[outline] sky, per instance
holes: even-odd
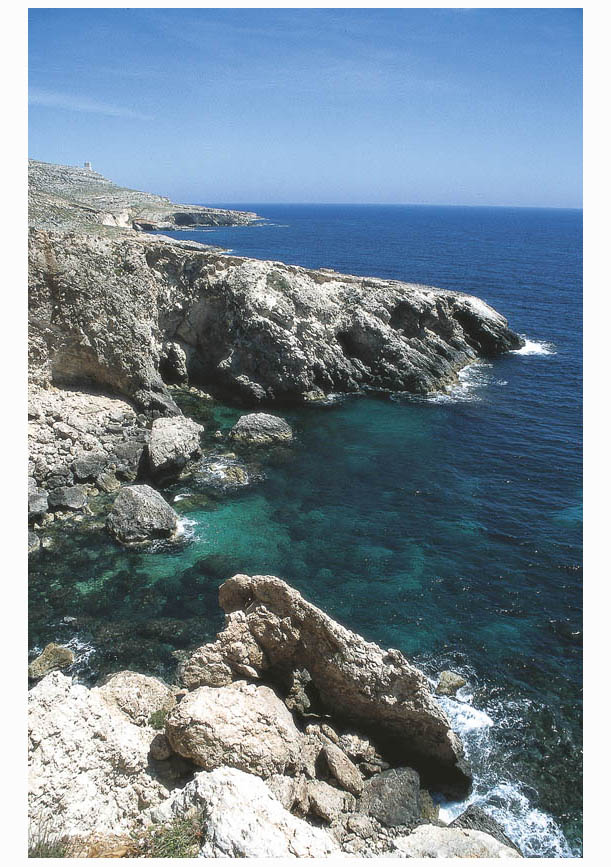
[[[209,203],[389,203],[547,207],[582,207],[582,20],[578,9],[151,9],[29,9],[29,157],[72,166],[90,160],[96,170],[120,184],[166,195],[178,201]]]

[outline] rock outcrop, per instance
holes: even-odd
[[[338,842],[323,828],[315,828],[286,810],[260,778],[234,768],[220,768],[209,772],[199,772],[192,781],[150,813],[156,821],[167,822],[173,818],[184,816],[193,810],[201,812],[204,842],[199,856],[212,858],[325,857],[340,854]]]
[[[74,663],[75,657],[73,651],[69,648],[53,643],[46,645],[41,654],[28,665],[28,677],[32,680],[38,680],[44,677],[52,671],[68,667]]]
[[[432,695],[426,677],[397,650],[384,650],[337,624],[322,611],[304,600],[298,592],[277,577],[236,575],[220,586],[219,601],[227,616],[226,628],[212,644],[200,648],[181,668],[182,681],[191,688],[214,681],[218,684],[227,683],[233,678],[263,678],[288,693],[297,671],[307,671],[312,699],[335,718],[367,731],[403,764],[416,768],[426,783],[451,794],[463,793],[470,788],[470,773],[460,740],[451,728],[449,720]]]
[[[454,828],[446,828],[429,825],[424,825],[417,828],[407,836],[396,838],[395,845],[400,855],[412,858],[512,858],[521,857],[517,851],[504,845],[488,834],[477,830]]]
[[[136,725],[106,700],[103,691],[74,684],[60,672],[52,672],[29,691],[29,802],[32,827],[58,831],[65,835],[80,836],[95,833],[115,834],[130,830],[140,822],[143,807],[156,805],[169,796],[168,790],[151,775],[149,765],[149,746],[156,733],[152,729]]]
[[[168,740],[175,751],[204,769],[211,770],[224,766],[235,768],[264,777],[294,769],[298,761],[301,738],[291,715],[283,703],[269,687],[238,681],[221,688],[200,687],[186,696],[168,716],[165,729]]]
[[[475,805],[470,805],[466,810],[450,823],[449,828],[465,828],[483,832],[493,837],[503,845],[516,850],[518,854],[523,855],[518,847],[505,833],[500,824],[489,815],[482,808]]]
[[[147,485],[132,485],[123,488],[116,497],[106,522],[107,531],[118,541],[124,544],[136,544],[157,539],[168,539],[175,535],[178,528],[178,516],[159,493]]]
[[[130,721],[139,726],[149,726],[151,718],[154,714],[167,714],[175,704],[175,699],[173,691],[159,679],[130,671],[121,671],[109,677],[98,691],[108,705],[115,708],[127,717]]]

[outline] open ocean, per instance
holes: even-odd
[[[35,556],[31,578],[31,648],[52,640],[70,641],[80,656],[84,678],[94,679],[96,671],[129,667],[164,675],[176,665],[172,652],[190,644],[176,625],[185,620],[201,639],[209,639],[222,624],[215,597],[219,582],[237,572],[277,574],[346,626],[383,645],[399,648],[432,677],[450,666],[469,681],[456,700],[441,700],[464,740],[475,771],[473,801],[488,809],[529,856],[568,857],[581,855],[582,635],[582,446],[581,429],[582,345],[581,316],[582,212],[572,210],[403,206],[273,205],[245,203],[234,207],[258,212],[266,221],[254,226],[173,232],[173,236],[227,247],[237,254],[338,271],[417,282],[476,294],[499,310],[527,341],[524,350],[466,368],[452,392],[427,398],[393,395],[343,398],[328,406],[276,411],[291,422],[298,438],[289,452],[264,464],[260,483],[226,497],[202,496],[183,482],[165,492],[184,518],[184,544],[145,551],[121,551],[99,530],[82,529]],[[227,431],[241,413],[238,408],[216,405],[206,425]],[[443,816],[454,817],[465,805],[443,804]],[[77,628],[61,623],[64,616],[77,617]]]

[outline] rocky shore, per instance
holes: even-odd
[[[50,526],[63,519],[82,522],[95,511],[115,545],[130,547],[174,540],[180,533],[179,517],[163,495],[164,485],[189,476],[223,494],[257,480],[264,450],[295,447],[293,432],[276,407],[325,400],[329,394],[370,390],[427,393],[453,384],[461,368],[482,356],[494,356],[523,344],[501,315],[475,297],[441,289],[241,258],[192,242],[180,242],[141,230],[191,225],[239,225],[257,219],[254,214],[176,205],[161,197],[126,190],[87,170],[30,162],[29,333],[29,552],[36,556]],[[89,689],[69,675],[72,651],[53,643],[30,666],[30,815],[33,840],[50,833],[72,855],[137,855],[143,840],[196,817],[199,855],[213,857],[313,857],[335,855],[414,857],[520,857],[494,820],[473,810],[447,828],[438,818],[436,796],[465,797],[472,779],[463,747],[424,676],[397,650],[379,648],[339,625],[277,577],[237,575],[221,584],[219,598],[226,625],[213,642],[189,650],[171,683],[126,670]],[[180,412],[179,391],[204,408],[216,397],[229,397],[247,409],[227,436]],[[444,671],[439,694],[458,688],[456,676]]]

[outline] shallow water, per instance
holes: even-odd
[[[174,653],[212,636],[222,623],[215,599],[219,582],[238,571],[278,574],[347,626],[382,644],[402,649],[433,677],[446,666],[462,672],[468,681],[459,701],[443,701],[465,741],[477,775],[472,800],[489,808],[530,856],[571,856],[581,849],[581,211],[333,206],[247,206],[270,219],[262,226],[175,233],[232,248],[237,253],[344,271],[412,280],[475,293],[499,309],[528,340],[523,351],[468,367],[450,393],[425,399],[402,395],[341,398],[332,405],[283,413],[295,427],[296,444],[267,452],[258,460],[265,477],[251,488],[224,495],[184,482],[165,491],[185,520],[182,544],[135,552],[121,551],[98,530],[85,528],[63,537],[33,560],[31,587],[32,646],[77,637],[90,652],[82,675],[128,666],[167,675],[176,663]],[[240,411],[218,405],[202,408],[209,430],[230,428]],[[459,805],[443,805],[448,817],[460,811]]]

